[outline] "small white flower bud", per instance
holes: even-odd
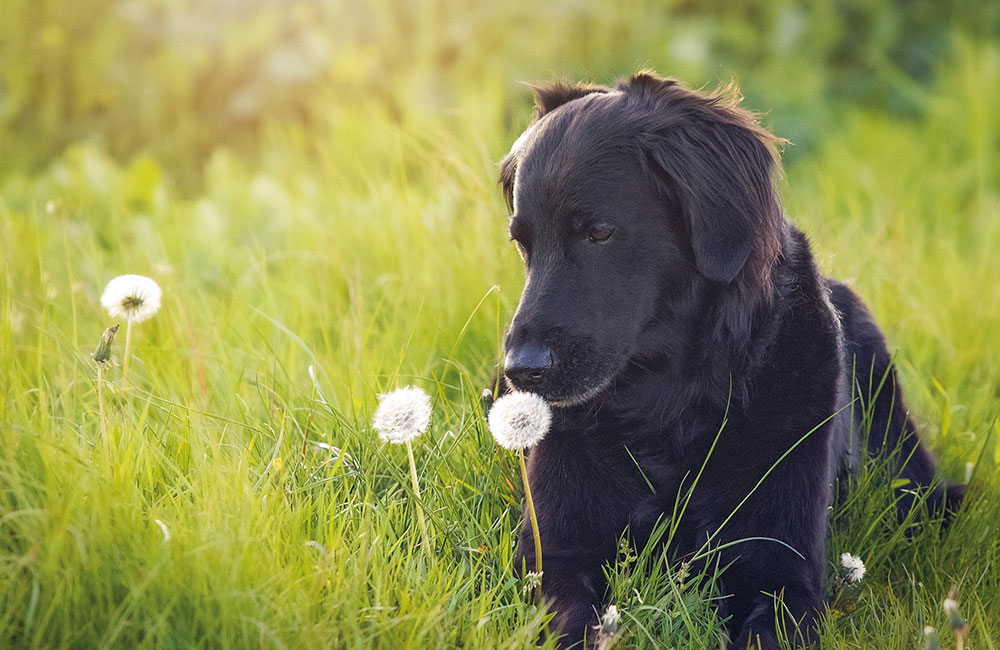
[[[120,326],[116,324],[112,327],[106,329],[102,335],[98,345],[92,355],[95,362],[99,364],[107,363],[110,361],[112,344],[115,336]]]
[[[866,568],[860,557],[847,553],[843,553],[840,557],[841,565],[844,571],[845,580],[849,583],[856,583],[862,580],[866,572]]]
[[[615,605],[609,605],[601,620],[601,633],[611,636],[617,633],[618,627],[621,617],[620,613]]]

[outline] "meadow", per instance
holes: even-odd
[[[648,64],[697,86],[736,78],[771,130],[792,140],[779,184],[786,212],[809,236],[824,273],[846,280],[862,295],[887,333],[911,410],[948,478],[970,482],[969,500],[948,529],[930,520],[907,535],[896,525],[890,476],[875,462],[864,467],[848,500],[831,510],[830,579],[844,551],[861,556],[868,570],[863,582],[830,598],[820,649],[923,648],[925,625],[937,628],[942,646],[956,645],[941,603],[953,587],[969,629],[966,648],[1000,648],[1000,282],[1000,41],[952,26],[919,74],[896,62],[878,39],[840,46],[863,54],[864,66],[836,67],[814,25],[835,23],[834,2],[802,19],[813,41],[763,50],[747,17],[731,6],[723,16],[642,4],[620,12],[601,1],[549,9],[529,25],[527,3],[489,8],[462,2],[431,3],[400,18],[405,3],[377,2],[366,16],[341,24],[327,2],[281,13],[265,2],[218,28],[227,39],[221,65],[180,41],[132,47],[120,22],[129,3],[114,18],[16,0],[5,8],[0,73],[0,646],[15,648],[532,648],[548,619],[513,572],[513,538],[524,508],[516,456],[497,447],[485,425],[480,396],[492,379],[524,274],[509,236],[495,165],[531,117],[530,92],[515,82],[560,74],[606,82]],[[713,609],[712,583],[660,562],[651,549],[633,549],[611,567],[608,600],[622,611],[619,648],[720,648],[723,628]],[[333,43],[334,65],[318,63],[315,77],[256,81],[257,95],[236,88],[225,102],[195,88],[200,74],[226,85],[244,65],[242,43],[281,53],[271,38],[281,21],[323,25],[359,35]],[[108,444],[101,443],[93,350],[111,319],[99,303],[105,283],[124,272],[151,276],[164,290],[160,313],[135,327],[129,387],[122,389],[120,365],[108,370]],[[370,423],[379,394],[407,384],[421,387],[433,397],[432,426],[413,445],[433,552],[422,554],[405,449],[380,442]],[[305,37],[264,71],[324,48]],[[226,3],[188,3],[162,10],[177,20]],[[102,76],[112,58],[121,61],[123,76]],[[799,14],[763,11],[781,26]],[[686,27],[664,47],[671,24]]]

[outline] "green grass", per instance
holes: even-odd
[[[314,648],[530,648],[548,615],[535,610],[512,570],[512,542],[523,509],[516,459],[496,447],[484,427],[478,396],[489,380],[523,281],[519,258],[506,240],[505,211],[495,184],[495,164],[528,116],[501,111],[510,88],[498,82],[461,98],[450,113],[414,110],[403,123],[363,100],[336,109],[311,129],[272,125],[254,163],[220,149],[206,162],[197,194],[177,190],[172,169],[142,155],[122,165],[93,143],[76,144],[39,172],[9,172],[0,191],[0,646],[52,648]],[[824,271],[851,281],[869,303],[897,353],[909,405],[947,475],[959,478],[975,463],[969,505],[946,532],[931,523],[908,539],[889,515],[890,479],[876,465],[864,469],[849,505],[831,513],[830,575],[840,551],[863,557],[869,572],[860,588],[830,603],[821,648],[919,648],[923,625],[934,625],[951,642],[940,601],[957,584],[973,648],[1000,648],[1000,354],[995,337],[1000,328],[1000,117],[1000,49],[961,46],[932,89],[903,87],[922,116],[908,121],[856,106],[819,130],[813,146],[796,154],[781,184],[787,212],[809,234]],[[624,611],[622,648],[718,648],[721,627],[711,608],[711,587],[660,565],[647,549],[610,567],[610,599]],[[105,282],[119,273],[150,274],[165,289],[162,311],[136,328],[130,392],[109,395],[111,448],[100,445],[92,351],[109,320],[98,303]],[[369,424],[377,393],[404,384],[422,385],[434,398],[434,424],[414,445],[434,554],[430,563],[421,554],[404,449],[380,444]]]

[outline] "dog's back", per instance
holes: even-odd
[[[840,319],[844,340],[844,361],[846,396],[852,403],[845,402],[843,436],[842,471],[854,471],[858,466],[862,445],[871,457],[885,457],[896,474],[909,482],[897,486],[897,512],[901,522],[923,498],[932,512],[953,512],[960,506],[964,493],[964,485],[935,484],[935,462],[917,435],[917,428],[911,418],[903,400],[903,393],[883,334],[860,297],[846,285],[841,282],[827,278],[826,283],[830,290],[830,300]],[[933,489],[924,498],[920,489],[934,485]]]

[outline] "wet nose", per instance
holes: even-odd
[[[508,351],[504,363],[504,373],[516,387],[522,390],[532,391],[536,390],[546,382],[551,372],[553,364],[553,358],[551,350],[545,347],[525,345],[514,348]]]

